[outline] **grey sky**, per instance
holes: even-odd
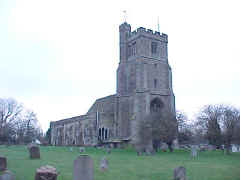
[[[132,0],[110,1],[48,0],[0,0],[0,7],[0,97],[12,97],[35,111],[45,131],[49,127],[49,122],[86,113],[88,109],[94,102],[98,98],[115,93],[116,85],[116,71],[119,59],[118,32],[118,27],[123,21],[123,10],[127,10],[127,22],[131,24],[133,30],[140,26],[157,30],[157,20],[159,16],[160,31],[169,34],[169,62],[173,70],[173,86],[176,99],[176,107],[191,115],[195,113],[201,106],[211,103],[227,103],[239,107],[240,97],[240,73],[239,69],[240,63],[240,26],[239,21],[240,13],[239,9],[240,3],[236,0],[206,0],[196,1],[192,0],[146,1]]]

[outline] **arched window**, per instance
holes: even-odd
[[[108,137],[108,129],[105,129],[105,139],[109,138]]]
[[[160,112],[161,108],[163,107],[163,103],[162,102],[159,98],[156,98],[152,100],[150,104],[150,110],[151,114],[153,112]]]
[[[101,128],[99,128],[98,137],[99,141],[101,138]]]
[[[103,138],[101,138],[103,141],[104,137],[104,126],[102,129],[102,133],[101,137]]]
[[[156,90],[157,86],[157,79],[154,79],[154,87]]]

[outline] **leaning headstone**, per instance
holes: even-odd
[[[10,171],[9,170],[2,172],[0,175],[0,180],[16,180],[16,176]]]
[[[84,147],[80,147],[79,149],[80,153],[84,153],[85,152],[85,148]]]
[[[168,148],[168,145],[166,143],[162,143],[160,149],[164,152],[166,152]]]
[[[73,180],[93,180],[94,174],[94,170],[93,161],[91,157],[87,155],[80,155],[74,162],[74,163]]]
[[[0,156],[0,172],[6,170],[7,168],[7,161],[6,157]]]
[[[186,169],[183,167],[181,166],[174,169],[174,180],[186,180]]]
[[[37,169],[35,175],[35,180],[57,180],[58,172],[57,174],[56,168],[52,167],[53,166],[45,165],[47,166],[43,166]]]
[[[108,168],[108,164],[109,164],[107,159],[105,158],[107,157],[103,157],[100,162],[100,170],[102,171],[106,171]]]
[[[38,146],[34,145],[33,145],[29,147],[28,148],[31,160],[32,159],[39,159],[40,157],[40,148]]]
[[[191,150],[191,154],[192,158],[196,158],[197,156],[197,148],[194,146],[192,146]]]

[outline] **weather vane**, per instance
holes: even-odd
[[[126,22],[127,17],[127,13],[125,9],[123,12],[124,16],[124,22]]]

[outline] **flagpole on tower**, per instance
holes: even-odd
[[[158,32],[160,32],[160,28],[159,21],[159,16],[157,20]]]

